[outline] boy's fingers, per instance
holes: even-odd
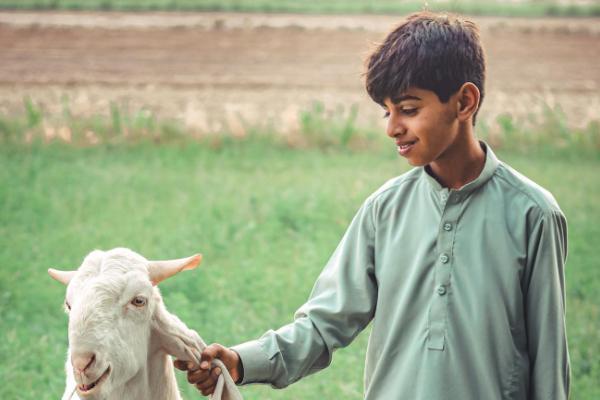
[[[202,395],[207,396],[212,395],[215,389],[215,386],[209,387],[211,388],[201,389],[199,388],[197,384],[196,386],[199,391],[201,391]]]
[[[189,371],[187,375],[188,382],[192,384],[197,384],[202,383],[208,380],[210,380],[209,379],[211,375],[211,371],[207,370],[200,369],[193,371]]]
[[[218,379],[222,372],[220,367],[210,368],[214,359],[219,359],[225,355],[226,348],[218,344],[212,344],[204,349],[201,355],[201,359],[200,368],[192,369],[188,368],[188,382],[195,385],[196,388],[205,396],[212,394],[215,390]]]
[[[216,368],[211,371],[202,371],[203,376],[199,379],[195,381],[195,377],[190,377],[188,373],[188,382],[195,384],[197,389],[203,391],[209,391],[212,393],[221,373],[221,368]]]
[[[216,344],[211,344],[204,349],[201,355],[201,361],[200,368],[207,370],[209,369],[213,359],[218,358],[222,355],[223,349],[222,345]]]
[[[194,384],[196,388],[204,393],[207,392],[210,394],[214,391],[216,387],[216,383],[209,383],[208,381],[206,382]]]
[[[215,389],[218,378],[221,373],[220,368],[214,368],[209,375],[208,379],[202,382],[196,383],[195,386],[204,396],[207,396],[213,394]]]
[[[188,361],[178,360],[178,359],[173,361],[173,363],[174,367],[180,370],[185,371],[195,371],[199,369],[199,366],[190,361]]]
[[[210,374],[210,378],[202,382],[200,382],[196,383],[196,387],[201,390],[207,389],[211,387],[216,385],[217,383],[218,376],[216,377],[212,374]]]
[[[188,361],[187,364],[188,371],[195,371],[201,368],[195,363],[191,361]]]
[[[174,367],[178,369],[183,371],[187,371],[188,369],[188,363],[189,362],[176,359],[176,360],[173,361]]]

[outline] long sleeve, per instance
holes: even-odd
[[[567,346],[565,312],[565,292],[564,269],[567,252],[567,231],[565,217],[558,211],[548,211],[539,215],[529,238],[528,266],[529,276],[526,297],[526,319],[530,365],[530,393],[528,398],[532,400],[552,399],[557,400],[568,399],[570,380],[569,358]]]
[[[335,349],[348,345],[369,322],[373,317],[377,296],[377,285],[374,274],[374,229],[371,205],[367,202],[358,212],[331,258],[320,275],[307,302],[296,312],[292,323],[275,331],[270,330],[257,340],[244,343],[233,348],[240,356],[245,370],[242,384],[262,382],[281,388],[329,365]]]

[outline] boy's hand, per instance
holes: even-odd
[[[216,358],[220,359],[227,368],[234,382],[238,382],[242,376],[241,368],[241,364],[239,356],[236,352],[225,347],[219,344],[211,344],[205,348],[201,355],[201,362],[200,367],[193,368],[190,362],[178,360],[174,360],[174,366],[183,371],[187,371],[187,376],[188,382],[194,385],[204,396],[208,396],[214,392],[218,377],[221,373],[221,369],[218,366],[210,370],[212,361]]]

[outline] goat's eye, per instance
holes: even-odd
[[[71,305],[66,301],[65,301],[64,305],[67,311],[70,311],[71,309]]]
[[[137,307],[141,307],[145,306],[147,301],[145,297],[139,296],[137,296],[132,299],[131,304]]]

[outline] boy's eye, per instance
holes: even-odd
[[[399,111],[401,114],[409,116],[415,115],[417,111],[417,108],[411,108],[403,107],[405,108],[400,108]],[[385,111],[383,118],[387,118],[390,116],[390,112],[389,111]]]

